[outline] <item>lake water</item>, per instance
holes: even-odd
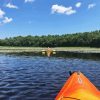
[[[91,59],[85,59],[74,57],[51,57],[49,58],[45,56],[44,57],[28,55],[10,55],[0,54],[0,100],[54,100],[55,97],[60,90],[63,85],[68,78],[69,76],[69,71],[80,71],[84,73],[92,82],[99,90],[100,88],[100,60],[98,59],[92,59],[92,56]]]

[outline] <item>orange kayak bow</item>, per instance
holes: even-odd
[[[80,72],[74,72],[66,82],[62,89],[61,90],[58,94],[55,100],[100,100],[100,92],[87,78]]]

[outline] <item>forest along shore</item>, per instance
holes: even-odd
[[[44,47],[12,47],[0,46],[0,53],[14,53],[27,52],[42,52],[42,50],[46,50],[48,48]],[[52,50],[59,51],[63,51],[77,53],[100,53],[100,48],[96,48],[84,47],[54,47],[56,48],[51,48]]]

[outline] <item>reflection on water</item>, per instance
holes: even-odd
[[[47,57],[33,56],[29,56],[29,54],[25,55],[2,55],[1,53],[0,58],[0,100],[54,100],[55,97],[63,85],[66,80],[69,76],[68,72],[71,70],[74,71],[80,70],[82,72],[100,89],[100,61],[98,60],[88,59],[72,58],[72,57],[70,58],[66,56],[65,58],[53,57],[49,58]]]
[[[56,51],[55,54],[51,53],[51,57],[55,57],[68,58],[76,58],[89,59],[100,60],[100,53],[81,53],[75,52],[61,51]],[[15,53],[10,53],[10,54],[19,56],[17,55],[21,56],[19,55],[33,56],[39,56],[46,57],[47,55],[46,54],[42,54],[42,52],[21,52],[14,54]]]
[[[60,57],[58,56],[63,57],[64,57],[67,58],[65,57],[72,58],[78,58],[87,59],[91,59],[98,60],[96,59],[100,60],[100,53],[83,53],[73,52],[69,52],[64,51],[60,52],[57,52],[57,55],[54,56]]]

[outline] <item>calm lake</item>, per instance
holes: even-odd
[[[100,60],[97,56],[93,57],[91,55],[87,56],[89,57],[89,59],[86,57],[78,57],[81,55],[72,56],[72,54],[67,54],[61,53],[61,55],[59,56],[54,56],[49,58],[45,56],[27,55],[12,55],[0,54],[0,100],[54,100],[55,97],[60,90],[63,85],[68,78],[69,76],[69,71],[80,71],[84,73],[92,82],[99,90],[100,88]],[[71,55],[70,57],[68,56]]]

